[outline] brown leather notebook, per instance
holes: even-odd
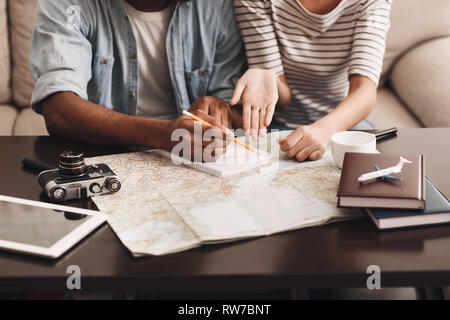
[[[344,162],[338,192],[338,206],[343,207],[374,208],[409,209],[415,209],[419,210],[425,208],[424,159],[423,155],[405,155],[354,153],[345,153]],[[413,163],[404,165],[401,173],[397,174],[392,174],[392,176],[401,178],[401,180],[385,179],[386,180],[378,179],[362,183],[358,182],[358,178],[363,174],[375,171],[375,166],[382,169],[394,166],[399,162],[401,155]]]

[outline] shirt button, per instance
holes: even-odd
[[[133,60],[135,60],[137,56],[135,53],[131,53],[133,54],[130,54],[130,58]]]

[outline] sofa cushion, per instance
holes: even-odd
[[[9,0],[9,10],[11,34],[13,69],[12,78],[13,76],[13,98],[16,105],[20,107],[29,106],[34,85],[34,81],[31,74],[29,64],[29,54],[32,35],[34,28],[36,8],[37,8],[37,0]]]
[[[393,0],[391,16],[391,27],[387,37],[387,49],[384,62],[383,71],[384,76],[391,68],[396,59],[407,50],[427,40],[450,35],[450,0]]]
[[[27,108],[20,111],[17,117],[13,131],[13,134],[17,136],[35,136],[48,135],[48,133],[43,116],[36,113],[29,108]]]
[[[11,97],[10,78],[10,66],[11,62],[10,57],[9,39],[8,24],[6,6],[6,0],[0,0],[0,71],[1,69],[0,78],[0,103],[5,103],[10,102]]]
[[[422,127],[418,120],[413,116],[390,88],[385,87],[378,90],[377,98],[377,102],[372,112],[368,118],[377,129],[385,129],[393,127],[404,128],[418,128]]]
[[[446,37],[428,42],[421,45],[412,50],[400,59],[392,71],[391,83],[400,99],[405,102],[418,119],[427,127],[450,127],[450,37]]]
[[[0,136],[8,136],[12,135],[13,131],[13,129],[18,112],[16,108],[10,105],[0,105]]]

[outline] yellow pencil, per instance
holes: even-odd
[[[198,121],[206,125],[208,125],[214,127],[213,125],[193,114],[187,111],[183,111],[183,114],[189,117],[194,120]],[[234,137],[233,142],[238,144],[242,146],[248,150],[254,152],[256,152],[256,150],[248,145],[242,142],[236,138],[235,139]]]

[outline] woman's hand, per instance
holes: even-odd
[[[333,131],[323,127],[315,123],[315,124],[299,127],[287,137],[279,140],[280,146],[282,151],[287,152],[288,157],[295,158],[301,162],[307,159],[314,161],[320,159],[326,151],[332,135]]]
[[[259,135],[264,135],[272,120],[277,102],[279,98],[278,89],[278,77],[273,71],[258,69],[250,69],[245,73],[237,83],[233,96],[230,102],[231,105],[235,105],[242,100],[243,112],[243,128],[247,136],[251,134],[252,138],[256,140]]]

